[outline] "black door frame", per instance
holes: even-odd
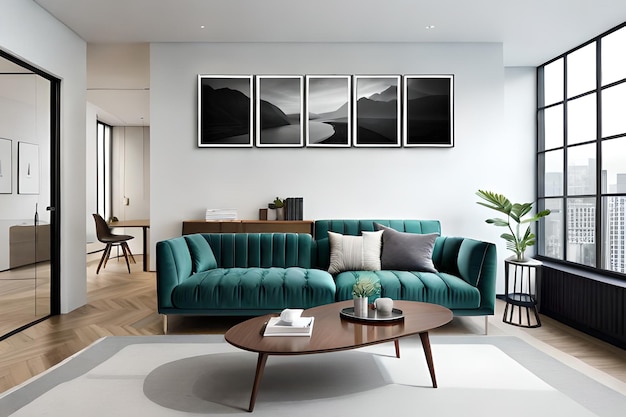
[[[50,317],[61,313],[60,266],[60,241],[60,221],[61,215],[60,198],[61,194],[60,175],[60,126],[61,80],[26,62],[0,49],[0,56],[42,77],[50,82],[50,201],[50,205],[45,209],[50,211],[50,275],[50,315],[38,319],[7,334],[0,337],[0,340],[5,338]]]

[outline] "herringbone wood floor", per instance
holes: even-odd
[[[68,314],[50,318],[0,342],[0,392],[17,385],[42,372],[88,346],[103,336],[122,335],[154,335],[163,333],[163,320],[156,312],[156,296],[155,273],[142,271],[140,255],[136,264],[131,264],[132,274],[127,273],[125,263],[111,260],[98,276],[94,275],[97,261],[89,261],[87,273],[88,304]],[[490,317],[489,335],[515,335],[570,364],[578,366],[588,373],[626,394],[626,351],[604,343],[542,316],[543,327],[535,329],[524,329],[502,323],[503,302],[498,301],[496,317]],[[169,319],[169,333],[176,334],[205,333],[221,333],[243,318],[186,317]],[[481,334],[484,321],[478,318],[455,318],[451,323],[431,333],[435,334]]]

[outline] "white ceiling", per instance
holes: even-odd
[[[212,42],[502,42],[505,66],[536,66],[626,21],[626,0],[329,0],[33,0],[90,43]]]

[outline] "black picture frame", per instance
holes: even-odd
[[[355,147],[401,147],[401,102],[400,98],[401,88],[401,75],[354,75],[354,94],[354,122],[353,139]]]
[[[256,75],[255,101],[256,123],[256,133],[255,138],[257,147],[302,147],[304,143],[304,77],[300,75]]]
[[[253,75],[198,75],[198,147],[253,147]]]
[[[352,75],[308,75],[305,77],[306,83],[306,112],[307,116],[305,130],[306,147],[350,147],[352,143]]]
[[[40,193],[40,168],[39,145],[20,141],[18,144],[18,194],[37,195]]]
[[[454,147],[454,75],[404,75],[403,80],[403,147]]]

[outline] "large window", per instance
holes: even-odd
[[[538,76],[538,209],[552,209],[552,214],[539,222],[538,249],[539,255],[558,260],[626,275],[625,255],[626,235],[625,219],[626,197],[626,53],[626,23],[539,67]]]
[[[111,215],[111,196],[112,195],[111,182],[111,126],[105,124],[97,121],[97,211],[104,219],[108,221]]]

